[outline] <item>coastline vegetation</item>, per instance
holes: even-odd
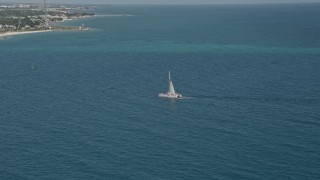
[[[29,31],[52,30],[89,30],[82,25],[78,27],[72,27],[56,26],[54,23],[77,18],[82,18],[94,16],[96,14],[86,12],[82,12],[74,11],[72,10],[86,9],[86,10],[90,8],[78,7],[75,8],[63,6],[55,7],[50,7],[50,8],[32,5],[0,5],[0,33],[13,32]]]

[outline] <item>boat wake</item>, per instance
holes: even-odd
[[[225,101],[240,102],[249,101],[254,102],[273,103],[284,103],[297,104],[301,103],[306,104],[310,104],[314,105],[319,103],[320,101],[320,99],[316,98],[294,97],[270,97],[260,96],[262,97],[256,96],[209,96],[200,95],[196,96],[193,96],[183,97],[179,99],[189,99],[206,100]]]
[[[181,100],[194,99],[194,97],[190,97],[184,96],[180,98],[179,97],[179,101],[181,98]]]

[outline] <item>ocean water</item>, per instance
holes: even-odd
[[[0,179],[194,179],[215,179],[228,180],[251,179],[268,180],[273,179],[312,180],[320,179],[320,8],[320,4],[282,4],[276,5],[158,6],[112,6],[98,7],[94,12],[100,15],[115,14],[129,14],[134,16],[103,16],[66,22],[69,26],[84,24],[95,30],[87,32],[51,32],[16,36],[0,42]],[[171,100],[158,98],[158,94],[166,90],[169,69],[172,76],[176,90],[184,95],[185,99]]]

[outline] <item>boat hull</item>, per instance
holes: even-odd
[[[165,98],[169,98],[174,99],[182,98],[182,95],[177,93],[161,93],[160,92],[159,97]]]

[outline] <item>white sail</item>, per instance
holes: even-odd
[[[175,92],[173,84],[171,80],[169,80],[169,93],[175,94]]]
[[[174,94],[175,94],[175,92],[172,80],[171,81],[170,70],[169,73],[169,88],[168,92]]]

